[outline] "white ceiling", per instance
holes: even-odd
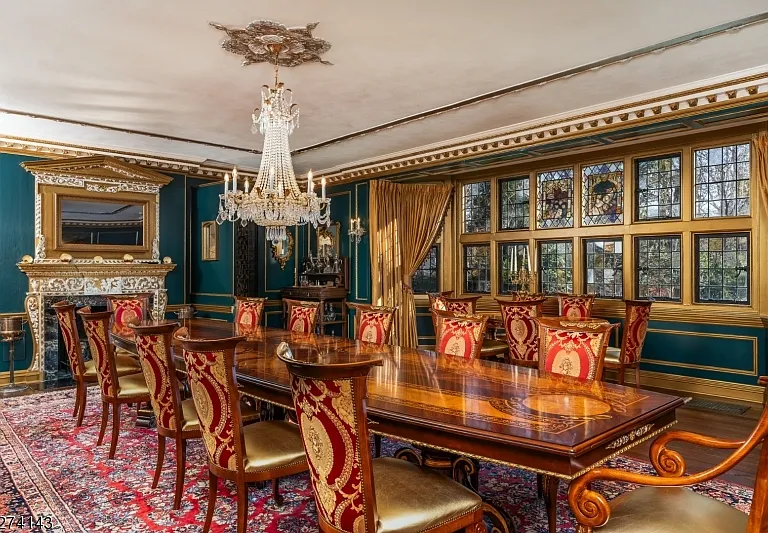
[[[540,0],[532,2],[433,0],[392,0],[385,2],[350,0],[295,0],[291,2],[183,0],[133,0],[129,2],[27,0],[3,5],[0,32],[0,109],[15,111],[248,149],[261,149],[262,137],[250,134],[250,114],[258,102],[258,88],[271,80],[271,66],[263,64],[240,67],[241,58],[218,47],[225,34],[207,25],[210,21],[240,27],[255,19],[270,19],[293,27],[319,21],[313,35],[333,43],[325,57],[333,66],[312,63],[280,72],[301,108],[301,126],[290,139],[294,150],[414,114],[766,11],[766,0],[579,0]],[[299,154],[294,161],[298,172],[326,169],[415,147],[528,121],[768,64],[768,23],[756,25],[561,80],[432,117]],[[33,138],[257,167],[259,157],[248,152],[0,113],[0,134]]]

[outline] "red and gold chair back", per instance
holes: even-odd
[[[290,299],[283,299],[287,315],[286,330],[304,333],[314,333],[320,306],[320,302],[294,300]]]
[[[109,311],[99,312],[91,312],[90,307],[79,309],[78,313],[82,318],[92,357],[95,363],[97,378],[102,396],[118,397],[118,376],[114,356],[114,349],[109,339],[110,323],[113,313]]]
[[[355,317],[355,327],[356,331],[355,338],[361,341],[381,345],[389,343],[394,320],[394,315],[398,308],[394,307],[377,306],[349,303],[348,306],[356,310]]]
[[[242,418],[240,408],[240,399],[234,372],[235,346],[245,338],[243,336],[209,341],[181,339],[188,378],[194,403],[197,411],[203,440],[209,464],[221,470],[236,472],[244,470],[244,447]]]
[[[559,308],[559,313],[560,317],[565,317],[572,320],[583,318],[591,318],[595,295],[586,295],[558,294]]]
[[[112,333],[122,336],[130,335],[132,331],[131,326],[146,320],[149,315],[149,294],[137,294],[132,295],[107,296],[107,309],[114,313],[112,324]]]
[[[546,300],[546,295],[539,293],[532,293],[512,292],[511,297],[512,301],[522,302],[533,301],[537,300],[542,299]]]
[[[150,395],[150,401],[155,415],[157,426],[164,429],[174,431],[182,427],[182,419],[180,410],[181,400],[175,366],[172,359],[172,336],[177,324],[170,323],[161,325],[143,326],[133,326],[134,337],[142,369]]]
[[[65,301],[60,301],[51,306],[56,313],[73,376],[77,378],[81,378],[85,372],[84,362],[78,329],[77,328],[75,310],[75,305]]]
[[[259,329],[266,300],[265,298],[246,298],[235,296],[235,324],[238,335],[247,335]]]
[[[625,300],[625,319],[620,358],[621,364],[633,364],[639,361],[641,357],[642,350],[646,336],[651,312],[652,301],[642,300]]]
[[[443,311],[447,310],[447,308],[444,299],[450,297],[453,293],[453,291],[444,291],[446,292],[432,293],[428,293],[430,309],[442,310]]]
[[[383,364],[381,359],[346,364],[339,362],[321,366],[317,360],[296,360],[285,342],[277,348],[278,357],[285,362],[291,375],[291,387],[297,419],[307,456],[311,481],[322,531],[332,530],[347,533],[376,533],[376,503],[373,482],[373,472],[366,412],[367,377],[371,367]],[[308,352],[307,358],[318,356]]]
[[[537,320],[539,324],[539,369],[547,372],[566,375],[588,380],[600,379],[605,355],[605,349],[608,344],[610,333],[617,324],[609,324],[589,322],[571,322],[566,319],[558,318],[541,318]]]
[[[436,329],[436,337],[435,352],[470,359],[478,358],[483,342],[488,316],[455,313],[447,311],[440,311],[432,309],[432,314]]]
[[[473,314],[475,313],[477,301],[479,300],[480,296],[475,296],[471,297],[451,298],[443,298],[446,311],[464,314]]]
[[[539,329],[536,319],[542,316],[542,308],[545,298],[541,297],[533,300],[507,300],[497,299],[501,312],[502,319],[509,348],[509,355],[512,363],[517,361],[528,362],[538,361],[539,339]]]

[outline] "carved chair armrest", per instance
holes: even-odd
[[[736,449],[745,444],[745,440],[729,440],[683,431],[670,431],[658,437],[653,443],[650,450],[650,459],[658,474],[663,477],[679,477],[685,474],[686,466],[685,461],[679,452],[667,448],[668,444],[675,441],[687,442],[705,447],[719,449]]]

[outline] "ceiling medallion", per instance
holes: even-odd
[[[277,59],[279,66],[294,67],[307,62],[318,62],[328,65],[332,64],[319,56],[331,49],[331,44],[327,41],[312,36],[312,31],[318,26],[318,22],[308,24],[304,27],[295,27],[289,28],[276,22],[267,20],[255,20],[244,28],[228,27],[211,21],[210,25],[219,30],[226,32],[227,38],[220,44],[223,49],[236,54],[244,56],[243,67],[255,63],[273,62],[275,58],[274,53],[270,46],[276,42],[282,45]]]

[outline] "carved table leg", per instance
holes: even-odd
[[[557,499],[560,479],[556,477],[547,475],[544,475],[542,479],[543,481],[543,490],[547,511],[549,531],[551,533],[557,533]]]

